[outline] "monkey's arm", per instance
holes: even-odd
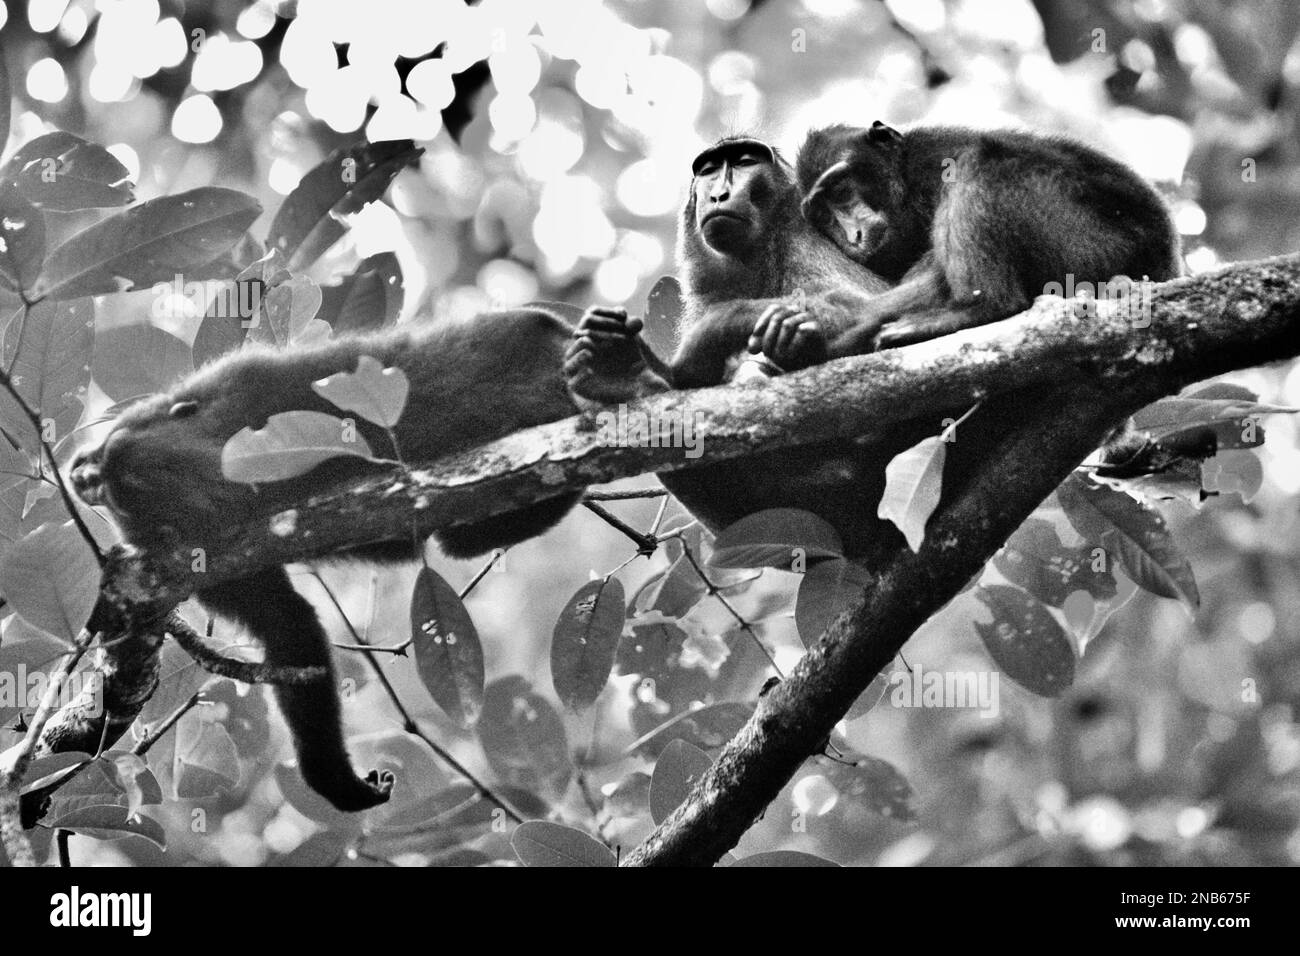
[[[301,685],[283,685],[275,687],[276,698],[289,726],[302,776],[307,784],[341,811],[358,812],[387,801],[393,784],[392,774],[371,770],[364,779],[355,774],[346,750],[341,729],[342,718],[328,639],[311,605],[294,590],[283,568],[261,569],[256,576],[221,584],[198,592],[201,602],[239,622],[264,645],[267,664],[280,667],[323,669],[323,677]]]

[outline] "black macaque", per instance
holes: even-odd
[[[888,287],[880,277],[849,260],[803,220],[793,170],[769,145],[750,138],[726,138],[706,150],[694,161],[691,193],[680,216],[678,252],[685,302],[677,351],[669,363],[657,357],[639,335],[644,323],[620,309],[592,308],[581,320],[564,367],[573,391],[593,401],[616,403],[663,390],[705,387],[730,382],[750,356],[759,352],[784,372],[816,364],[833,357],[829,343],[850,333],[874,298]],[[884,484],[884,467],[892,455],[939,428],[936,422],[887,431],[883,446],[881,435],[816,444],[661,474],[664,484],[694,516],[715,531],[753,512],[774,507],[802,508],[822,516],[839,531],[849,555],[857,557],[902,539],[875,515]]]
[[[564,355],[573,330],[562,308],[526,307],[482,316],[465,323],[439,323],[369,335],[343,337],[318,346],[280,350],[249,345],[206,366],[167,392],[126,409],[100,447],[78,457],[71,471],[74,488],[87,503],[106,506],[116,518],[128,542],[144,548],[210,548],[222,528],[269,516],[336,483],[376,468],[374,464],[353,457],[332,458],[301,477],[254,487],[223,478],[220,453],[227,440],[244,427],[261,428],[272,414],[299,409],[345,415],[314,392],[310,384],[335,373],[355,371],[361,355],[404,370],[411,384],[406,408],[395,429],[402,456],[412,462],[428,460],[487,442],[522,428],[565,418],[580,410],[561,373]],[[277,699],[292,733],[301,773],[308,784],[342,811],[359,811],[387,800],[392,777],[372,771],[363,779],[354,772],[345,748],[328,640],[312,606],[295,591],[284,568],[260,568],[245,578],[198,589],[195,596],[216,612],[240,623],[264,646],[267,662],[290,667],[324,666],[328,674],[318,682],[276,688]],[[580,492],[568,492],[527,507],[436,533],[445,552],[466,558],[525,540],[549,529],[580,500]],[[408,539],[367,543],[338,557],[384,563],[416,559],[422,542]],[[358,418],[357,428],[376,451],[392,447],[382,429]]]
[[[1020,132],[922,126],[902,133],[878,121],[868,129],[838,125],[811,132],[798,153],[796,168],[806,218],[850,258],[899,285],[876,299],[846,340],[831,345],[832,354],[851,354],[923,340],[1013,315],[1027,308],[1037,296],[1090,283],[1096,290],[1117,276],[1161,282],[1181,274],[1180,238],[1159,195],[1129,168],[1094,149],[1068,139]]]

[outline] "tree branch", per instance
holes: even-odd
[[[992,395],[1037,385],[1074,387],[1069,408],[1026,408],[1022,425],[959,497],[934,516],[921,554],[898,553],[881,562],[870,596],[852,617],[842,617],[787,680],[765,696],[754,719],[729,746],[686,804],[628,859],[628,863],[711,862],[728,849],[914,628],[947,600],[1111,427],[1138,407],[1199,379],[1300,354],[1300,255],[1250,263],[1153,287],[1148,322],[1136,325],[1123,315],[1084,316],[1057,301],[1041,302],[1022,316],[907,348],[842,360],[755,385],[668,393],[631,405],[627,411],[691,423],[706,444],[706,457],[692,460],[681,447],[605,447],[591,417],[574,418],[525,431],[430,465],[337,488],[273,519],[230,529],[208,557],[204,583],[241,578],[257,567],[317,558],[372,541],[427,533],[591,484],[653,471],[667,471],[783,447],[874,433],[884,425],[933,413],[938,433],[941,415]],[[110,554],[94,622],[119,659],[136,640],[145,640],[136,664],[148,671],[168,612],[195,588],[190,551],[179,541],[169,554],[117,547]],[[43,750],[94,750],[102,737],[91,720],[56,741],[42,741]],[[134,720],[135,711],[111,708],[114,722]],[[134,699],[144,684],[131,681]]]

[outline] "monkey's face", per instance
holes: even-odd
[[[869,166],[844,159],[833,164],[821,174],[803,200],[802,207],[806,220],[829,238],[855,261],[864,262],[885,244],[889,230],[889,220],[882,210],[884,198],[873,196],[875,179]]]
[[[194,418],[198,408],[195,402],[175,401],[170,396],[155,396],[126,411],[100,446],[77,454],[69,475],[74,492],[87,504],[107,508],[131,542],[144,545],[166,539],[195,543],[209,540],[223,521],[234,520],[248,509],[246,488],[222,479],[219,452],[221,445],[204,436],[200,422]]]
[[[773,179],[775,172],[772,155],[768,147],[756,142],[743,141],[720,145],[700,155],[694,166],[692,205],[695,230],[709,250],[726,257],[741,256],[758,247],[765,241],[767,210],[771,207],[775,191]]]

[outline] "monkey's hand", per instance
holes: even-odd
[[[587,310],[574,333],[565,355],[564,370],[569,389],[582,406],[615,404],[669,389],[668,382],[649,365],[647,348],[639,337],[644,324],[639,317],[629,317],[625,309],[594,307]]]
[[[784,302],[776,302],[767,306],[759,317],[749,338],[748,351],[754,354],[762,354],[784,371],[789,372],[823,363],[828,359],[828,339],[821,323],[808,311]]]

